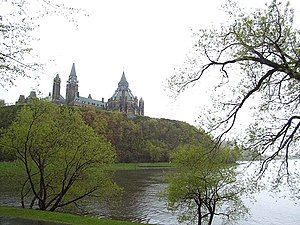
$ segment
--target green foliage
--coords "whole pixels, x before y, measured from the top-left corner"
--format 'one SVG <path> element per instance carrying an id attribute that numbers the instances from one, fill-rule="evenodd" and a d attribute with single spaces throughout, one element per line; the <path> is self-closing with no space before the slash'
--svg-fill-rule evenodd
<path id="1" fill-rule="evenodd" d="M 0 181 L 1 179 L 0 192 L 3 193 L 14 193 L 12 194 L 18 193 L 20 186 L 20 181 L 24 179 L 24 176 L 26 176 L 25 172 L 23 168 L 19 163 L 13 162 L 1 162 L 0 165 Z"/>
<path id="2" fill-rule="evenodd" d="M 181 144 L 196 144 L 200 142 L 211 142 L 211 137 L 210 137 L 202 131 L 184 122 L 165 119 L 157 119 L 138 116 L 134 118 L 129 118 L 124 114 L 116 112 L 111 112 L 89 108 L 77 108 L 86 124 L 92 128 L 96 134 L 109 140 L 112 145 L 116 150 L 117 154 L 117 158 L 119 162 L 166 162 L 170 161 L 170 153 Z M 0 128 L 7 129 L 15 119 L 17 113 L 23 106 L 11 106 L 0 108 Z M 4 161 L 14 159 L 14 155 L 3 154 L 0 147 L 0 161 Z"/>
<path id="3" fill-rule="evenodd" d="M 102 193 L 103 190 L 114 190 L 113 185 L 108 175 L 104 173 L 105 166 L 113 162 L 115 158 L 115 154 L 109 142 L 102 136 L 96 135 L 92 128 L 86 125 L 77 109 L 68 107 L 59 107 L 52 104 L 37 100 L 33 100 L 31 104 L 24 106 L 18 114 L 15 121 L 11 125 L 5 132 L 0 141 L 3 150 L 9 154 L 14 154 L 26 174 L 20 182 L 21 201 L 23 208 L 27 205 L 33 207 L 37 201 L 39 209 L 45 210 L 48 209 L 53 210 L 70 204 L 75 203 L 85 197 Z"/>
<path id="4" fill-rule="evenodd" d="M 15 119 L 17 114 L 21 107 L 22 106 L 18 106 L 14 105 L 12 106 L 0 107 L 0 127 L 1 129 L 5 129 L 8 128 Z"/>
<path id="5" fill-rule="evenodd" d="M 242 203 L 240 197 L 244 189 L 238 181 L 236 169 L 231 163 L 230 149 L 209 151 L 209 146 L 182 146 L 173 154 L 172 161 L 177 170 L 169 178 L 170 185 L 167 191 L 167 195 L 170 208 L 174 210 L 178 209 L 184 211 L 180 217 L 180 221 L 190 221 L 188 222 L 198 221 L 198 224 L 211 224 L 215 215 L 219 215 L 224 219 L 230 220 L 237 219 L 245 214 L 247 210 Z"/>
<path id="6" fill-rule="evenodd" d="M 81 108 L 82 114 L 85 122 L 93 128 L 97 134 L 104 135 L 112 144 L 116 149 L 119 162 L 168 162 L 170 159 L 170 153 L 181 144 L 195 144 L 199 142 L 207 142 L 211 141 L 211 138 L 203 132 L 188 124 L 183 122 L 164 119 L 156 119 L 147 117 L 137 116 L 132 119 L 121 113 L 104 111 L 91 108 Z"/>
<path id="7" fill-rule="evenodd" d="M 178 93 L 196 81 L 214 83 L 211 87 L 211 105 L 201 112 L 200 119 L 201 126 L 208 131 L 215 131 L 218 142 L 224 140 L 232 130 L 246 148 L 252 150 L 256 156 L 267 155 L 262 165 L 262 172 L 268 167 L 268 163 L 280 155 L 284 156 L 283 164 L 288 167 L 288 158 L 299 151 L 299 143 L 300 113 L 299 109 L 300 71 L 300 32 L 294 23 L 294 10 L 288 1 L 274 0 L 268 0 L 264 7 L 252 9 L 250 13 L 238 6 L 237 1 L 230 1 L 222 8 L 227 12 L 228 20 L 215 28 L 201 29 L 195 35 L 196 39 L 194 56 L 189 57 L 185 65 L 170 78 L 170 87 Z M 245 120 L 243 115 L 247 110 L 251 118 L 251 123 Z M 245 124 L 244 131 L 235 125 L 239 123 Z M 238 130 L 234 130 L 236 126 Z"/>
<path id="8" fill-rule="evenodd" d="M 20 109 L 20 106 L 8 106 L 4 107 L 0 107 L 0 138 L 3 132 L 3 131 L 9 127 L 15 119 L 17 114 Z M 0 161 L 10 161 L 16 159 L 15 154 L 14 154 L 11 152 L 5 152 L 3 148 L 0 145 Z"/>
<path id="9" fill-rule="evenodd" d="M 60 0 L 39 1 L 33 0 L 15 0 L 7 1 L 5 0 L 1 2 L 0 35 L 2 37 L 0 49 L 0 87 L 15 85 L 15 80 L 19 77 L 39 77 L 37 72 L 41 67 L 41 62 L 32 54 L 33 48 L 33 41 L 37 39 L 35 32 L 35 29 L 40 26 L 41 19 L 50 16 L 54 16 L 56 15 L 65 17 L 68 20 L 74 23 L 82 10 L 67 6 L 64 1 Z"/>

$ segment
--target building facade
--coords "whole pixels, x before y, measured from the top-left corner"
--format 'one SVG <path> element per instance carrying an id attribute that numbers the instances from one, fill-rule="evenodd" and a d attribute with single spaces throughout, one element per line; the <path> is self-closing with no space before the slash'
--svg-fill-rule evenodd
<path id="1" fill-rule="evenodd" d="M 129 84 L 126 79 L 124 71 L 122 74 L 120 82 L 119 81 L 118 86 L 111 98 L 110 97 L 106 103 L 103 98 L 100 100 L 96 100 L 92 98 L 91 93 L 87 98 L 85 97 L 79 96 L 79 88 L 77 76 L 75 68 L 75 64 L 73 63 L 69 77 L 67 81 L 66 88 L 66 97 L 64 98 L 61 94 L 61 78 L 57 74 L 53 81 L 53 86 L 52 93 L 49 93 L 49 96 L 44 99 L 60 105 L 65 105 L 87 107 L 91 107 L 100 108 L 104 110 L 115 111 L 119 111 L 126 114 L 131 115 L 144 115 L 144 100 L 141 98 L 138 100 L 137 96 L 134 96 L 129 88 Z M 24 95 L 20 95 L 19 101 L 15 104 L 27 104 L 25 103 L 36 94 L 32 92 L 30 96 L 26 98 Z"/>
<path id="2" fill-rule="evenodd" d="M 112 97 L 108 100 L 107 105 L 107 109 L 110 110 L 115 110 L 128 114 L 140 115 L 144 115 L 144 102 L 142 98 L 141 97 L 139 101 L 137 97 L 138 96 L 134 96 L 129 88 L 129 84 L 126 79 L 124 71 L 121 78 L 121 79 L 115 92 Z"/>

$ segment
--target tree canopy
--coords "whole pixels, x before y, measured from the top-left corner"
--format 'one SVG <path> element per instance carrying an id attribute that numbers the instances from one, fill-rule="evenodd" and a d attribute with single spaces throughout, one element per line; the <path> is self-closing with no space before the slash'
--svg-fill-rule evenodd
<path id="1" fill-rule="evenodd" d="M 190 222 L 197 221 L 197 225 L 206 224 L 211 225 L 215 216 L 219 216 L 226 220 L 230 220 L 237 219 L 246 213 L 247 211 L 241 200 L 241 196 L 245 189 L 240 181 L 238 180 L 235 166 L 231 164 L 230 153 L 230 149 L 224 149 L 216 151 L 211 151 L 209 146 L 202 145 L 198 146 L 180 146 L 173 155 L 172 160 L 177 172 L 172 173 L 169 178 L 170 184 L 167 190 L 167 194 L 169 206 L 173 209 L 178 209 L 183 210 L 180 220 Z"/>
<path id="2" fill-rule="evenodd" d="M 37 100 L 33 100 L 30 104 L 22 107 L 15 120 L 2 136 L 0 143 L 3 150 L 9 153 L 14 153 L 24 172 L 23 177 L 20 181 L 20 189 L 21 203 L 23 207 L 37 207 L 42 210 L 49 210 L 53 211 L 59 208 L 72 204 L 78 204 L 79 201 L 86 197 L 103 196 L 113 193 L 114 185 L 104 170 L 106 165 L 112 163 L 115 158 L 115 153 L 109 142 L 102 136 L 96 135 L 92 128 L 85 124 L 78 110 L 70 107 L 60 107 L 53 104 Z"/>
<path id="3" fill-rule="evenodd" d="M 0 84 L 3 88 L 8 85 L 14 85 L 17 77 L 33 77 L 34 71 L 38 69 L 41 65 L 39 61 L 35 56 L 37 52 L 33 53 L 33 41 L 38 40 L 38 36 L 34 33 L 35 29 L 39 27 L 41 18 L 50 15 L 58 15 L 63 16 L 70 21 L 74 21 L 73 14 L 79 13 L 82 10 L 66 6 L 61 0 L 47 0 L 39 1 L 35 0 L 31 1 L 27 0 L 11 0 L 13 1 L 2 0 L 1 3 L 0 28 L 0 35 L 1 39 L 0 48 Z"/>
<path id="4" fill-rule="evenodd" d="M 107 139 L 116 150 L 117 156 L 117 160 L 120 162 L 168 162 L 170 159 L 170 155 L 179 145 L 186 144 L 196 144 L 200 142 L 211 142 L 211 137 L 201 130 L 187 123 L 179 121 L 138 116 L 134 118 L 128 118 L 125 114 L 117 112 L 112 112 L 91 108 L 77 108 L 86 124 L 92 128 L 96 134 Z M 24 106 L 9 106 L 0 108 L 0 129 L 7 129 L 15 119 L 17 114 Z M 0 161 L 12 160 L 15 156 L 2 151 L 0 147 Z"/>
<path id="5" fill-rule="evenodd" d="M 143 116 L 138 116 L 134 118 L 128 118 L 125 114 L 117 112 L 110 112 L 89 108 L 82 108 L 83 118 L 97 133 L 105 136 L 112 144 L 116 149 L 119 162 L 169 162 L 171 153 L 180 145 L 183 144 L 195 144 L 199 142 L 209 141 L 212 139 L 201 130 L 184 122 L 172 120 L 151 118 Z"/>
<path id="6" fill-rule="evenodd" d="M 266 168 L 268 163 L 278 155 L 284 156 L 283 164 L 288 166 L 288 159 L 299 144 L 299 137 L 300 117 L 299 113 L 300 79 L 300 32 L 293 26 L 294 12 L 289 3 L 273 0 L 267 3 L 264 8 L 258 8 L 249 13 L 239 7 L 237 3 L 231 1 L 223 8 L 228 11 L 229 21 L 215 29 L 200 29 L 197 33 L 197 42 L 194 49 L 201 56 L 193 58 L 187 62 L 184 68 L 178 70 L 176 74 L 170 78 L 170 85 L 173 90 L 180 92 L 195 82 L 205 82 L 205 76 L 211 77 L 216 75 L 216 81 L 212 98 L 213 108 L 203 113 L 202 121 L 206 128 L 217 135 L 217 139 L 220 143 L 236 125 L 238 119 L 243 122 L 243 109 L 251 111 L 254 120 L 247 128 L 247 138 L 242 141 L 247 148 L 254 149 L 260 154 L 268 154 L 262 165 L 262 172 Z"/>

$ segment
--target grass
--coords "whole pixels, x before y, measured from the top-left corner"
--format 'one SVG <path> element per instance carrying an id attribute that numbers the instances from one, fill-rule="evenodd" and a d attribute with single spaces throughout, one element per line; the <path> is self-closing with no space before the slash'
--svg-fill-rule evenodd
<path id="1" fill-rule="evenodd" d="M 109 166 L 108 168 L 112 170 L 130 170 L 149 169 L 161 169 L 172 168 L 172 164 L 171 164 L 167 162 L 161 162 L 157 163 L 116 163 Z M 14 174 L 20 174 L 23 172 L 23 168 L 19 165 L 18 165 L 14 162 L 0 162 L 0 172 L 2 173 L 2 177 L 4 175 L 11 176 Z"/>
<path id="2" fill-rule="evenodd" d="M 107 219 L 100 219 L 88 216 L 81 216 L 64 213 L 42 211 L 30 209 L 26 209 L 10 207 L 6 207 L 0 206 L 0 216 L 8 217 L 13 218 L 19 218 L 26 219 L 43 221 L 59 223 L 65 224 L 82 225 L 141 225 L 141 223 L 129 222 L 123 221 L 119 221 Z"/>
<path id="3" fill-rule="evenodd" d="M 115 170 L 132 170 L 149 169 L 163 169 L 172 168 L 172 166 L 170 163 L 166 162 L 161 162 L 157 163 L 116 163 L 110 166 L 110 169 Z"/>

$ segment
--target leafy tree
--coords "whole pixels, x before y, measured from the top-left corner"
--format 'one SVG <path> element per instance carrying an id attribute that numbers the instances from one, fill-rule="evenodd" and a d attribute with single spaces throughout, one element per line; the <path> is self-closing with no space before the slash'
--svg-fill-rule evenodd
<path id="1" fill-rule="evenodd" d="M 184 122 L 164 119 L 158 119 L 146 117 L 141 117 L 129 118 L 124 114 L 117 112 L 110 112 L 89 108 L 79 108 L 83 113 L 83 117 L 85 122 L 94 129 L 97 134 L 105 136 L 115 148 L 117 152 L 117 158 L 119 162 L 166 162 L 170 160 L 170 153 L 181 144 L 188 144 L 202 142 L 210 140 L 211 142 L 211 137 L 207 136 L 204 132 Z"/>
<path id="2" fill-rule="evenodd" d="M 168 202 L 171 209 L 180 209 L 184 210 L 183 215 L 179 217 L 181 221 L 187 221 L 191 222 L 196 221 L 198 225 L 205 224 L 211 225 L 215 216 L 220 216 L 224 219 L 229 220 L 237 219 L 245 214 L 247 211 L 240 198 L 242 194 L 245 190 L 237 179 L 237 173 L 235 167 L 229 164 L 230 158 L 229 149 L 220 151 L 209 152 L 204 147 L 198 146 L 183 146 L 178 149 L 173 156 L 173 161 L 177 171 L 169 177 L 170 185 L 167 191 Z"/>
<path id="3" fill-rule="evenodd" d="M 77 205 L 79 201 L 87 197 L 92 197 L 103 196 L 113 194 L 114 189 L 114 185 L 109 177 L 104 170 L 106 165 L 114 161 L 115 154 L 111 146 L 107 140 L 100 135 L 96 135 L 92 128 L 84 124 L 82 117 L 78 110 L 70 107 L 60 107 L 52 104 L 37 100 L 33 100 L 29 105 L 23 106 L 12 125 L 5 132 L 0 141 L 1 145 L 6 152 L 15 154 L 17 158 L 17 162 L 22 165 L 24 174 L 24 180 L 20 181 L 20 194 L 22 207 L 33 207 L 37 206 L 40 210 L 48 210 L 53 211 L 59 208 L 73 204 Z"/>
<path id="4" fill-rule="evenodd" d="M 1 3 L 0 28 L 1 43 L 0 44 L 0 85 L 3 87 L 7 85 L 14 85 L 15 81 L 17 77 L 30 77 L 29 71 L 31 75 L 40 65 L 33 56 L 32 42 L 39 37 L 34 36 L 34 30 L 39 26 L 40 18 L 49 15 L 58 15 L 63 16 L 68 20 L 74 22 L 73 14 L 77 14 L 82 10 L 69 7 L 63 4 L 63 1 L 59 0 L 47 0 L 39 1 L 35 0 L 31 1 L 27 0 L 10 0 L 12 1 L 2 0 Z"/>
<path id="5" fill-rule="evenodd" d="M 165 162 L 169 160 L 169 151 L 167 150 L 171 149 L 164 143 L 160 141 L 154 141 L 156 140 L 148 141 L 150 140 L 146 141 L 144 147 L 149 154 L 150 158 L 152 162 Z"/>
<path id="6" fill-rule="evenodd" d="M 214 101 L 213 109 L 208 111 L 202 121 L 210 131 L 216 131 L 217 141 L 222 141 L 234 128 L 238 120 L 242 122 L 242 110 L 253 109 L 253 117 L 255 121 L 249 125 L 247 130 L 248 136 L 244 144 L 247 148 L 255 149 L 260 154 L 268 153 L 269 157 L 264 160 L 262 170 L 266 169 L 268 163 L 278 155 L 284 155 L 283 163 L 287 166 L 290 153 L 299 146 L 299 137 L 300 117 L 299 113 L 300 77 L 300 34 L 293 24 L 294 13 L 289 3 L 284 4 L 280 1 L 273 0 L 261 9 L 256 9 L 251 13 L 247 13 L 234 2 L 229 2 L 225 8 L 230 18 L 229 22 L 217 29 L 200 29 L 195 47 L 201 56 L 190 59 L 185 67 L 191 70 L 182 69 L 170 79 L 171 88 L 180 92 L 193 83 L 199 81 L 205 82 L 204 76 L 209 74 L 208 80 L 212 78 L 214 74 L 218 75 L 214 81 L 216 85 L 213 90 L 220 90 L 212 95 Z"/>
<path id="7" fill-rule="evenodd" d="M 157 119 L 146 117 L 129 118 L 124 114 L 117 112 L 111 112 L 100 110 L 93 108 L 83 108 L 81 107 L 76 109 L 81 112 L 84 122 L 93 129 L 96 134 L 102 137 L 104 136 L 112 145 L 116 150 L 118 162 L 166 162 L 170 161 L 170 155 L 179 145 L 184 144 L 210 143 L 212 142 L 211 137 L 206 134 L 201 130 L 184 122 L 164 119 Z M 0 107 L 0 129 L 7 129 L 15 119 L 17 113 L 21 110 L 23 106 L 10 106 L 8 107 Z M 10 154 L 4 152 L 3 153 L 0 146 L 0 161 L 4 161 L 13 159 Z"/>

